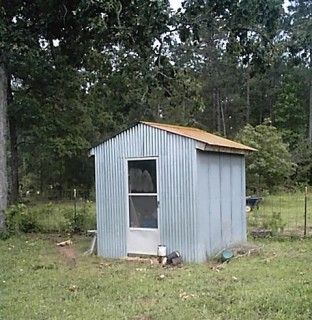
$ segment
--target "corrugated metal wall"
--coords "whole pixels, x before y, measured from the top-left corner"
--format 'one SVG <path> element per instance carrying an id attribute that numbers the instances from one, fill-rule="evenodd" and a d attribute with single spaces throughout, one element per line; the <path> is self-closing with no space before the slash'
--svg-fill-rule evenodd
<path id="1" fill-rule="evenodd" d="M 245 191 L 245 160 L 243 155 L 220 153 L 197 151 L 197 201 L 198 257 L 199 262 L 205 260 L 212 254 L 227 246 L 232 244 L 246 241 Z"/>
<path id="2" fill-rule="evenodd" d="M 204 261 L 214 252 L 232 243 L 246 241 L 245 197 L 245 161 L 243 155 L 230 154 L 198 151 L 194 140 L 175 135 L 143 124 L 139 124 L 94 148 L 96 175 L 96 201 L 98 229 L 98 251 L 100 255 L 108 257 L 123 257 L 127 255 L 127 220 L 126 159 L 141 157 L 158 157 L 159 199 L 159 224 L 161 243 L 167 245 L 168 251 L 177 250 L 181 251 L 186 261 Z"/>
<path id="3" fill-rule="evenodd" d="M 126 203 L 127 199 L 126 180 L 126 168 L 125 164 L 126 158 L 146 157 L 158 157 L 159 197 L 159 223 L 161 242 L 167 245 L 168 251 L 177 250 L 181 251 L 186 261 L 197 261 L 197 231 L 195 191 L 196 183 L 196 156 L 195 141 L 142 124 L 139 124 L 94 148 L 96 173 L 96 200 L 98 239 L 98 253 L 103 256 L 110 257 L 124 257 L 127 253 L 126 241 L 127 237 L 127 220 Z"/>

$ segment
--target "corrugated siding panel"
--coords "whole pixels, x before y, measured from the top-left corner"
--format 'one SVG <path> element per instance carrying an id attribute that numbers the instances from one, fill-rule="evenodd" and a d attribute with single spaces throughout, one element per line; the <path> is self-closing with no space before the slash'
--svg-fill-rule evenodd
<path id="1" fill-rule="evenodd" d="M 124 257 L 127 253 L 126 244 L 127 222 L 126 173 L 125 166 L 127 158 L 146 157 L 158 157 L 159 199 L 159 223 L 161 242 L 167 245 L 168 251 L 177 250 L 181 251 L 186 261 L 197 261 L 195 246 L 197 242 L 196 236 L 195 187 L 195 174 L 196 158 L 195 141 L 142 124 L 137 125 L 95 148 L 96 170 L 96 185 L 98 233 L 98 251 L 100 255 L 111 257 Z"/>
<path id="2" fill-rule="evenodd" d="M 199 261 L 204 260 L 209 256 L 226 247 L 232 244 L 246 241 L 246 220 L 244 208 L 245 208 L 245 163 L 244 156 L 231 154 L 207 152 L 197 151 L 197 208 L 198 218 L 197 222 L 198 234 L 198 247 Z"/>
<path id="3" fill-rule="evenodd" d="M 222 225 L 221 202 L 221 192 L 220 194 L 221 186 L 220 158 L 218 153 L 207 153 L 206 164 L 208 167 L 209 192 L 207 198 L 209 204 L 210 223 L 211 243 L 211 247 L 212 253 L 219 249 L 222 245 Z"/>
<path id="4" fill-rule="evenodd" d="M 246 180 L 245 161 L 245 157 L 242 157 L 241 162 L 242 173 L 241 178 L 241 195 L 242 199 L 241 204 L 241 212 L 245 213 L 243 214 L 243 218 L 242 225 L 243 228 L 241 236 L 243 241 L 246 241 L 247 239 L 247 227 L 246 208 Z"/>
<path id="5" fill-rule="evenodd" d="M 212 231 L 210 227 L 211 225 L 210 218 L 210 202 L 208 198 L 210 188 L 209 169 L 206 159 L 206 154 L 198 151 L 197 162 L 197 191 L 196 195 L 197 213 L 198 214 L 197 221 L 198 243 L 197 249 L 198 251 L 198 257 L 199 261 L 207 260 L 209 254 L 212 250 L 211 245 L 211 239 Z"/>
<path id="6" fill-rule="evenodd" d="M 232 207 L 233 214 L 232 219 L 232 236 L 233 242 L 237 242 L 245 240 L 244 235 L 246 235 L 246 230 L 244 226 L 246 221 L 245 206 L 246 201 L 245 198 L 245 176 L 244 174 L 245 170 L 244 157 L 232 156 L 231 159 L 231 175 L 232 185 L 231 189 Z"/>
<path id="7" fill-rule="evenodd" d="M 221 213 L 222 235 L 222 245 L 227 246 L 231 244 L 232 237 L 231 233 L 232 229 L 232 206 L 231 189 L 233 188 L 231 178 L 231 155 L 225 154 L 219 154 L 220 164 L 220 174 L 221 184 L 220 188 L 221 200 Z"/>
<path id="8" fill-rule="evenodd" d="M 116 161 L 115 156 L 119 154 L 120 147 L 116 149 L 115 155 L 108 150 L 118 147 L 120 137 L 118 137 L 115 142 L 108 140 L 106 145 L 101 145 L 97 147 L 95 156 L 96 162 L 96 189 L 97 227 L 99 236 L 98 239 L 98 250 L 100 253 L 105 252 L 105 255 L 111 257 L 116 257 L 125 256 L 125 248 L 124 244 L 125 240 L 125 225 L 116 222 L 124 218 L 122 214 L 125 205 L 121 201 L 117 201 L 124 193 L 121 173 L 123 170 L 122 161 Z M 102 241 L 102 235 L 111 239 L 121 239 L 113 245 L 107 241 Z"/>

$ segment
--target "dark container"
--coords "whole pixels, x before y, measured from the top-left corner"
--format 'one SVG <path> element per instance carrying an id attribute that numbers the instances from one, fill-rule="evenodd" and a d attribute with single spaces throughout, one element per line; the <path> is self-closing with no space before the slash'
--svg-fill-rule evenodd
<path id="1" fill-rule="evenodd" d="M 179 257 L 177 257 L 172 259 L 172 263 L 170 263 L 174 266 L 176 266 L 182 263 L 183 261 L 181 256 Z"/>
<path id="2" fill-rule="evenodd" d="M 181 254 L 177 251 L 174 251 L 168 255 L 167 258 L 167 262 L 168 264 L 172 264 L 173 260 L 173 259 L 178 258 L 180 258 L 180 256 L 182 260 Z"/>

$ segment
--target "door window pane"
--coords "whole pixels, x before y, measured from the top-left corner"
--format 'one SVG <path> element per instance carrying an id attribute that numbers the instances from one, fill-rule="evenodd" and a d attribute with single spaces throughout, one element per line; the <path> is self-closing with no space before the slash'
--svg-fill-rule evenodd
<path id="1" fill-rule="evenodd" d="M 157 196 L 129 196 L 129 213 L 130 227 L 137 228 L 158 228 L 157 205 Z"/>
<path id="2" fill-rule="evenodd" d="M 156 160 L 135 160 L 133 161 L 128 161 L 128 177 L 129 193 L 157 193 L 156 169 Z"/>

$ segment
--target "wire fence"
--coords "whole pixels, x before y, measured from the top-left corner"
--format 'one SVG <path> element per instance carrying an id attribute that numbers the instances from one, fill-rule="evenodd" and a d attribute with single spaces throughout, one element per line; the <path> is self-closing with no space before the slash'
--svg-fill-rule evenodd
<path id="1" fill-rule="evenodd" d="M 94 192 L 83 189 L 74 189 L 60 190 L 53 189 L 45 191 L 44 193 L 34 192 L 24 195 L 21 202 L 26 206 L 21 208 L 25 217 L 27 213 L 27 219 L 32 221 L 36 228 L 31 228 L 43 232 L 64 232 L 75 231 L 80 232 L 96 228 Z"/>
<path id="2" fill-rule="evenodd" d="M 246 204 L 250 207 L 247 211 L 248 232 L 251 236 L 257 237 L 270 236 L 312 236 L 312 202 L 310 203 L 311 196 L 306 191 L 298 191 L 268 195 L 259 195 L 248 200 Z M 25 196 L 24 200 L 32 214 L 33 212 L 40 222 L 40 230 L 44 232 L 59 232 L 73 229 L 82 230 L 95 229 L 96 227 L 94 190 L 74 189 L 60 190 L 51 189 L 42 194 L 34 193 Z M 257 199 L 261 201 L 254 201 L 249 201 Z"/>
<path id="3" fill-rule="evenodd" d="M 84 200 L 95 201 L 95 193 L 94 189 L 88 188 L 78 188 L 80 187 L 74 188 L 66 189 L 60 186 L 50 186 L 50 188 L 47 188 L 42 191 L 32 189 L 22 192 L 21 191 L 21 196 L 24 201 L 53 201 L 72 200 L 77 199 L 81 201 Z"/>
<path id="4" fill-rule="evenodd" d="M 272 236 L 276 235 L 297 236 L 312 236 L 312 206 L 309 201 L 310 199 L 309 195 L 306 191 L 300 192 L 296 192 L 282 193 L 280 194 L 255 197 L 260 199 L 259 203 L 254 206 L 246 207 L 249 234 L 253 236 Z"/>

